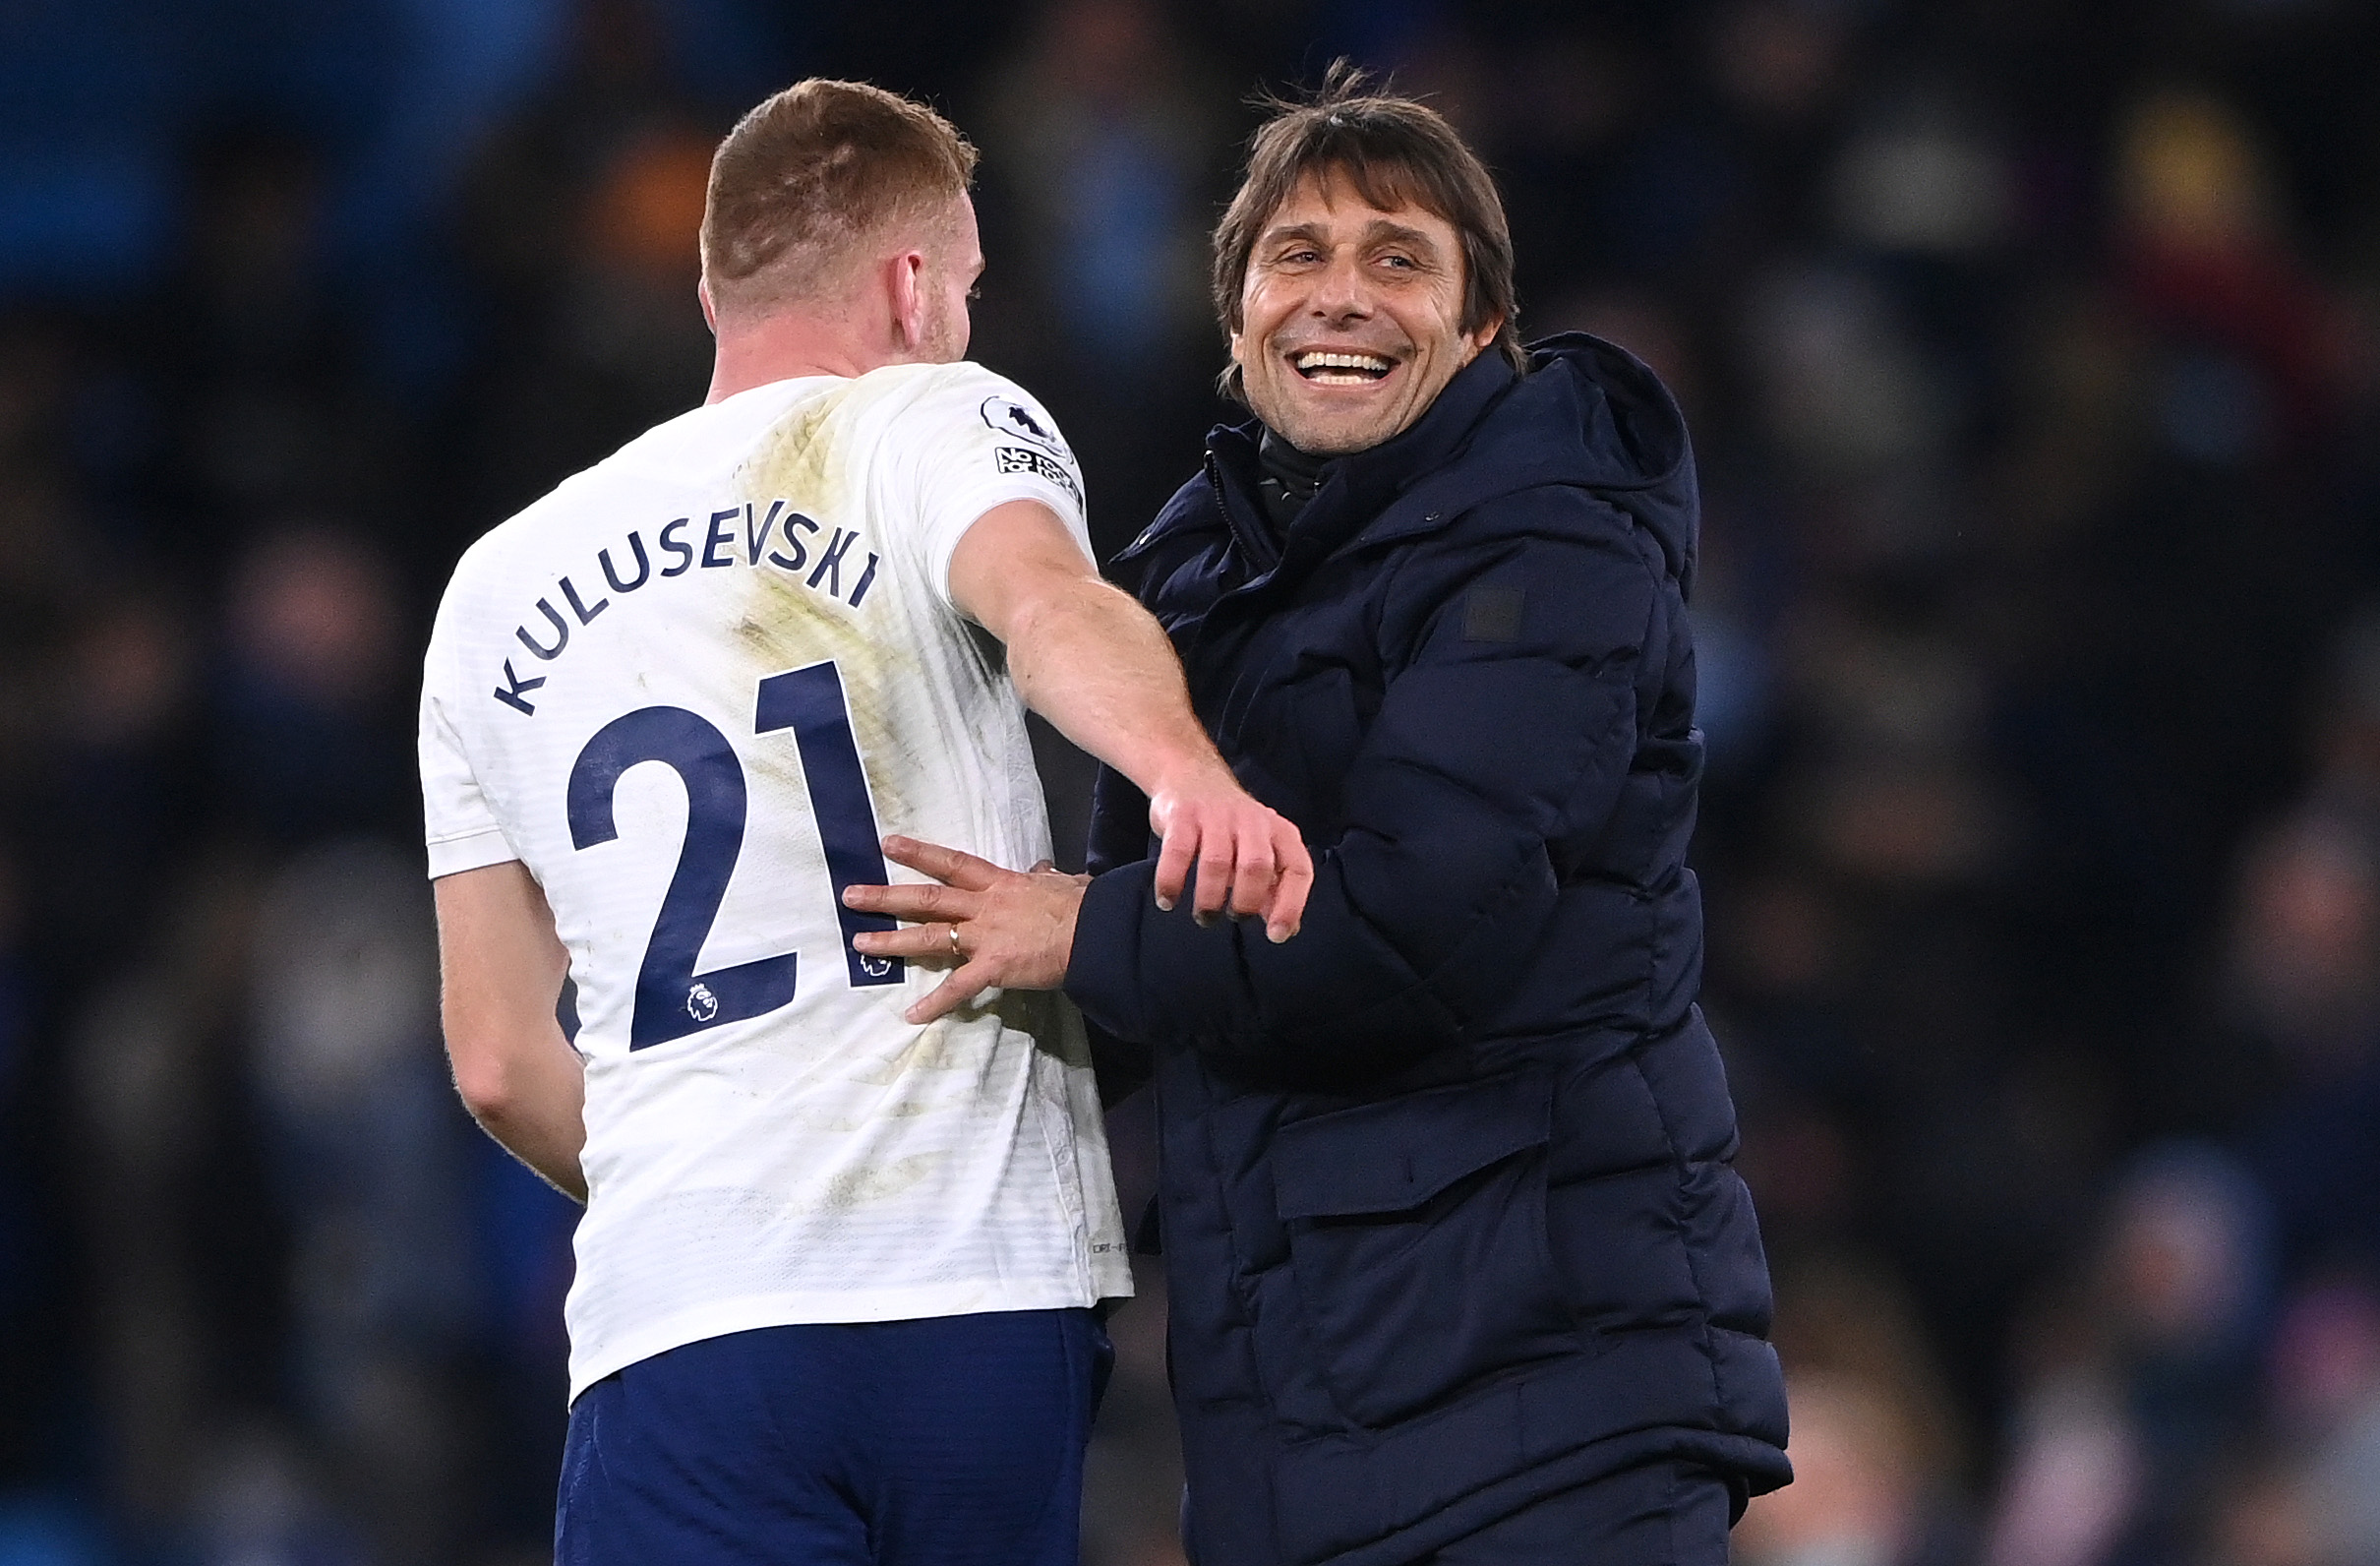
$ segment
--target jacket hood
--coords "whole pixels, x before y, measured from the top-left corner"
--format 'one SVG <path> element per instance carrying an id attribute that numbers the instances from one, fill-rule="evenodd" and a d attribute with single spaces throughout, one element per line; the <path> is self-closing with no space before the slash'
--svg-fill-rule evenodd
<path id="1" fill-rule="evenodd" d="M 1653 534 L 1681 584 L 1691 588 L 1696 559 L 1699 507 L 1696 470 L 1684 418 L 1673 396 L 1648 367 L 1622 347 L 1581 331 L 1547 337 L 1528 346 L 1530 369 L 1481 421 L 1458 468 L 1474 479 L 1479 491 L 1456 503 L 1468 506 L 1522 488 L 1552 483 L 1577 485 L 1591 491 Z"/>
<path id="2" fill-rule="evenodd" d="M 1458 512 L 1507 494 L 1553 484 L 1584 487 L 1652 534 L 1682 586 L 1692 588 L 1699 500 L 1687 431 L 1675 400 L 1647 366 L 1624 349 L 1587 333 L 1551 336 L 1529 345 L 1529 373 L 1518 376 L 1501 355 L 1483 354 L 1457 374 L 1420 420 L 1380 447 L 1331 461 L 1315 505 L 1347 518 L 1341 542 L 1373 543 L 1436 529 Z M 1212 464 L 1253 496 L 1260 422 L 1214 429 L 1207 442 Z M 1178 502 L 1124 553 L 1122 562 L 1182 525 L 1198 525 Z"/>

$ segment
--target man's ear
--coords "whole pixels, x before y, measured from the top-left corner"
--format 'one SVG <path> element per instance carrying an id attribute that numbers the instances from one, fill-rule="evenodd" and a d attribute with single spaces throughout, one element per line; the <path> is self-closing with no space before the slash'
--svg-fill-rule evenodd
<path id="1" fill-rule="evenodd" d="M 923 251 L 911 249 L 894 256 L 888 263 L 892 323 L 897 345 L 903 352 L 916 351 L 924 341 L 927 313 L 923 276 L 926 261 Z"/>
<path id="2" fill-rule="evenodd" d="M 1500 313 L 1491 317 L 1476 330 L 1468 335 L 1474 354 L 1484 351 L 1494 341 L 1505 327 L 1506 317 Z"/>
<path id="3" fill-rule="evenodd" d="M 707 276 L 697 278 L 697 296 L 706 326 L 715 336 L 717 332 L 717 318 L 715 305 L 708 285 Z"/>

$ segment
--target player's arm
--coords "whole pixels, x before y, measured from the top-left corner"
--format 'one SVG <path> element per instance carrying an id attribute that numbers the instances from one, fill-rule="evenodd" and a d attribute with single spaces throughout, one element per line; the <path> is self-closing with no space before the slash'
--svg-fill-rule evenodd
<path id="1" fill-rule="evenodd" d="M 1317 854 L 1317 880 L 1294 955 L 1244 939 L 1237 929 L 1201 930 L 1145 911 L 1146 860 L 1099 875 L 1078 909 L 1066 988 L 1089 1021 L 1120 1038 L 1263 1060 L 1387 1064 L 1458 1040 L 1498 1011 L 1528 963 L 1538 961 L 1574 891 L 1612 896 L 1589 867 L 1630 786 L 1670 788 L 1667 777 L 1636 778 L 1647 656 L 1667 653 L 1676 604 L 1645 545 L 1583 492 L 1560 491 L 1530 500 L 1507 531 L 1465 546 L 1442 543 L 1389 589 L 1382 620 L 1416 627 L 1337 787 L 1342 832 Z M 1477 636 L 1471 607 L 1484 589 L 1519 609 L 1511 636 Z"/>
<path id="2" fill-rule="evenodd" d="M 1159 624 L 1129 596 L 1104 581 L 1056 514 L 1039 502 L 1019 499 L 989 510 L 963 534 L 949 565 L 950 593 L 961 610 L 1006 644 L 1011 677 L 1024 700 L 1078 745 L 1133 781 L 1149 798 L 1151 825 L 1164 839 L 1153 878 L 1156 903 L 1168 910 L 1181 895 L 1193 862 L 1198 871 L 1194 909 L 1203 922 L 1220 914 L 1263 915 L 1272 940 L 1284 941 L 1297 930 L 1314 872 L 1296 827 L 1245 794 L 1193 713 L 1177 658 Z"/>
<path id="3" fill-rule="evenodd" d="M 1590 840 L 1611 818 L 1637 750 L 1636 672 L 1665 605 L 1638 548 L 1588 516 L 1518 548 L 1501 540 L 1417 574 L 1409 619 L 1426 627 L 1410 659 L 1393 679 L 1339 788 L 1346 828 L 1322 854 L 1294 952 L 1252 940 L 1240 926 L 1206 929 L 1150 908 L 1148 860 L 1113 866 L 1062 901 L 1056 878 L 1010 872 L 948 848 L 888 839 L 886 857 L 942 884 L 851 889 L 854 906 L 950 922 L 967 962 L 944 988 L 981 971 L 1060 972 L 1087 1020 L 1118 1039 L 1229 1053 L 1384 1060 L 1443 1044 L 1490 1009 L 1556 921 L 1563 889 L 1555 844 Z M 1507 591 L 1526 605 L 1517 636 L 1483 640 L 1468 634 L 1469 589 L 1483 584 Z M 1128 835 L 1118 822 L 1094 832 L 1113 849 Z M 1134 809 L 1109 790 L 1108 809 Z M 922 937 L 901 951 L 930 954 Z"/>
<path id="4" fill-rule="evenodd" d="M 507 861 L 439 877 L 435 882 L 442 975 L 442 1017 L 456 1089 L 475 1119 L 505 1148 L 559 1189 L 582 1203 L 587 1196 L 579 1156 L 584 1143 L 582 1062 L 562 1032 L 556 1010 L 569 963 L 542 891 L 520 861 Z"/>

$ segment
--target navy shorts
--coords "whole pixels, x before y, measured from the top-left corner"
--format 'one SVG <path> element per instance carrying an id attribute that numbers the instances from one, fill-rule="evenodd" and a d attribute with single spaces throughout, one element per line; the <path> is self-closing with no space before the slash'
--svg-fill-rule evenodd
<path id="1" fill-rule="evenodd" d="M 571 1408 L 557 1512 L 556 1558 L 561 1566 L 1075 1566 L 1084 1452 L 1111 1357 L 1106 1335 L 1089 1309 L 976 1314 L 874 1323 L 796 1325 L 745 1332 L 689 1344 L 637 1362 L 586 1389 Z"/>

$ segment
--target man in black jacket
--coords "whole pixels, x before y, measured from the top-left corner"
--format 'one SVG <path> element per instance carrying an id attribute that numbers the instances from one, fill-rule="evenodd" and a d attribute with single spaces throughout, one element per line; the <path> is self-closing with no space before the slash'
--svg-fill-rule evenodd
<path id="1" fill-rule="evenodd" d="M 920 1019 L 993 986 L 1063 986 L 1106 1036 L 1110 1090 L 1155 1075 L 1173 1377 L 1188 1476 L 1187 1545 L 1200 1566 L 1723 1562 L 1733 1511 L 1790 1476 L 1766 1273 L 1750 1200 L 1733 1168 L 1735 1118 L 1717 1050 L 1695 1005 L 1702 950 L 1698 891 L 1684 862 L 1701 764 L 1687 619 L 1698 502 L 1683 420 L 1654 376 L 1627 353 L 1584 335 L 1517 344 L 1509 233 L 1491 179 L 1439 115 L 1343 78 L 1259 131 L 1245 184 L 1217 231 L 1216 303 L 1230 333 L 1233 387 L 1259 422 L 1211 435 L 1206 468 L 1113 565 L 1172 634 L 1199 714 L 1250 791 L 1299 824 L 1317 872 L 1298 935 L 1157 905 L 1145 802 L 1112 774 L 1100 784 L 1090 879 L 1020 873 L 899 840 L 887 852 L 947 885 L 854 890 L 860 904 L 934 924 L 868 938 L 866 950 L 966 957 Z"/>

